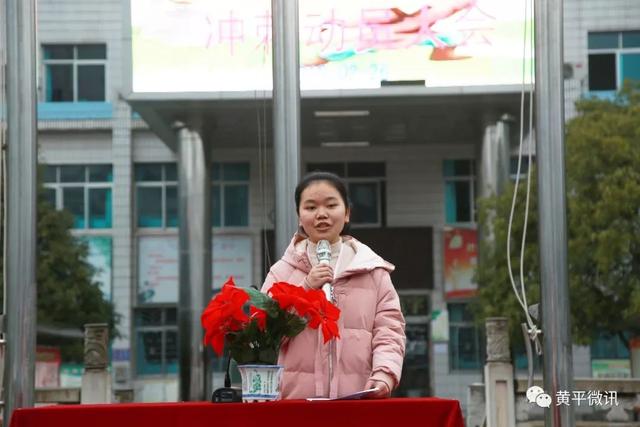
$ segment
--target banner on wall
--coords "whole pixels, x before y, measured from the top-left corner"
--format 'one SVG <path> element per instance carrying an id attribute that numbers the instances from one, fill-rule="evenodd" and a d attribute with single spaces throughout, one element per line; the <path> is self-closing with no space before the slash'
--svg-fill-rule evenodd
<path id="1" fill-rule="evenodd" d="M 179 279 L 178 260 L 178 236 L 143 236 L 139 238 L 138 257 L 138 302 L 142 304 L 147 303 L 176 303 L 178 299 L 178 283 Z"/>
<path id="2" fill-rule="evenodd" d="M 473 281 L 477 266 L 477 232 L 475 229 L 453 228 L 444 231 L 444 274 L 446 298 L 456 298 L 467 297 L 475 295 L 477 288 L 477 284 Z"/>
<path id="3" fill-rule="evenodd" d="M 448 310 L 433 310 L 431 317 L 431 337 L 432 341 L 449 341 L 449 331 Z"/>
<path id="4" fill-rule="evenodd" d="M 178 261 L 178 236 L 141 236 L 139 240 L 138 261 L 138 302 L 142 304 L 147 303 L 176 303 L 178 299 L 179 270 Z M 212 238 L 212 289 L 219 289 L 229 276 L 233 276 L 236 285 L 246 287 L 252 285 L 252 262 L 253 246 L 251 236 L 231 235 L 217 235 Z"/>
<path id="5" fill-rule="evenodd" d="M 217 235 L 212 240 L 212 256 L 213 260 L 212 271 L 212 277 L 213 289 L 220 289 L 229 276 L 233 276 L 236 285 L 244 287 L 254 286 L 252 272 L 252 240 L 250 236 Z M 261 283 L 255 285 L 260 287 Z"/>
<path id="6" fill-rule="evenodd" d="M 93 266 L 95 270 L 93 280 L 98 283 L 105 300 L 110 301 L 112 293 L 112 238 L 109 236 L 83 236 L 79 238 L 88 245 L 88 251 L 87 262 Z"/>
<path id="7" fill-rule="evenodd" d="M 346 89 L 379 88 L 382 81 L 423 81 L 429 87 L 521 84 L 523 65 L 528 69 L 533 59 L 531 49 L 523 52 L 525 0 L 349 0 L 300 0 L 299 5 L 300 80 L 302 89 Z M 131 0 L 133 92 L 194 92 L 268 90 L 272 88 L 271 45 L 271 5 L 269 0 L 244 0 L 240 2 L 224 2 L 212 0 Z M 530 16 L 527 25 L 533 24 Z"/>
<path id="8" fill-rule="evenodd" d="M 43 388 L 60 387 L 60 378 L 61 356 L 60 350 L 57 348 L 41 346 L 37 346 L 36 350 L 35 373 L 35 387 Z"/>
<path id="9" fill-rule="evenodd" d="M 631 365 L 629 359 L 595 359 L 591 361 L 592 369 L 592 378 L 631 378 Z"/>

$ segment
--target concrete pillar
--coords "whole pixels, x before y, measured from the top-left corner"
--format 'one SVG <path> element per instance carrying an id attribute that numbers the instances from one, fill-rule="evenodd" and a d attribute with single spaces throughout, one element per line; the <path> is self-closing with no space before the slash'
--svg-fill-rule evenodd
<path id="1" fill-rule="evenodd" d="M 210 205 L 211 185 L 210 172 L 211 166 L 209 152 L 198 126 L 187 127 L 183 124 L 177 124 L 178 142 L 178 164 L 179 224 L 179 294 L 178 310 L 179 352 L 179 399 L 183 401 L 205 400 L 207 379 L 205 359 L 206 355 L 203 344 L 203 332 L 200 322 L 200 316 L 211 293 L 211 209 Z"/>
<path id="2" fill-rule="evenodd" d="M 510 128 L 512 120 L 510 116 L 504 115 L 496 122 L 489 122 L 485 125 L 479 158 L 480 158 L 478 170 L 479 188 L 479 197 L 488 197 L 501 194 L 504 190 L 509 179 L 510 165 Z"/>
<path id="3" fill-rule="evenodd" d="M 84 352 L 84 372 L 82 377 L 81 392 L 81 404 L 106 403 L 111 403 L 111 378 L 107 369 L 108 365 L 108 324 L 100 323 L 102 324 L 85 324 Z"/>
<path id="4" fill-rule="evenodd" d="M 496 127 L 495 123 L 485 125 L 481 145 L 478 169 L 478 196 L 483 198 L 492 196 L 497 194 L 497 160 Z"/>
<path id="5" fill-rule="evenodd" d="M 514 377 L 513 368 L 510 357 L 508 324 L 506 318 L 487 318 L 486 323 L 487 349 L 487 360 L 485 366 L 485 400 L 487 427 L 515 427 L 515 410 Z"/>
<path id="6" fill-rule="evenodd" d="M 510 140 L 511 127 L 514 120 L 510 115 L 504 114 L 496 124 L 496 141 L 497 165 L 496 163 L 497 177 L 496 190 L 497 194 L 502 194 L 504 191 L 510 178 L 510 158 L 511 138 Z"/>
<path id="7" fill-rule="evenodd" d="M 113 356 L 112 365 L 112 378 L 114 389 L 128 389 L 132 387 L 131 356 L 132 344 L 134 340 L 130 334 L 132 322 L 132 286 L 134 290 L 133 295 L 137 294 L 137 281 L 133 274 L 135 262 L 131 244 L 134 240 L 133 203 L 133 195 L 135 191 L 132 156 L 132 111 L 128 104 L 121 99 L 113 103 L 114 125 L 112 135 L 113 165 L 113 204 L 112 257 L 113 266 L 112 273 L 112 299 L 117 313 L 121 315 L 119 325 L 120 337 L 113 340 L 112 345 Z"/>
<path id="8" fill-rule="evenodd" d="M 468 397 L 467 410 L 466 423 L 468 427 L 478 427 L 482 426 L 486 417 L 485 410 L 486 403 L 485 400 L 485 386 L 481 383 L 473 383 L 468 386 Z"/>

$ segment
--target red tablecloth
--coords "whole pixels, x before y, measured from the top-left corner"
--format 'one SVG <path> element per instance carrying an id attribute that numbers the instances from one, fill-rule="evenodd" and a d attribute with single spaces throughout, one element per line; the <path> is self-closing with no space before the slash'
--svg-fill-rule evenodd
<path id="1" fill-rule="evenodd" d="M 258 403 L 246 403 L 216 404 L 204 402 L 83 405 L 50 406 L 15 410 L 12 417 L 10 427 L 30 427 L 35 426 L 58 427 L 234 427 L 269 427 L 273 426 L 316 427 L 400 427 L 409 425 L 459 427 L 464 426 L 458 401 L 434 398 L 395 398 L 382 400 L 338 401 L 322 401 L 310 402 L 298 400 Z"/>

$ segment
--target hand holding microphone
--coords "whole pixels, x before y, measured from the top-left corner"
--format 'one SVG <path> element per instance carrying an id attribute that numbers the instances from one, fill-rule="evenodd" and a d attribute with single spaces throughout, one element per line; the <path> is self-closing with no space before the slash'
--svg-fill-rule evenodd
<path id="1" fill-rule="evenodd" d="M 330 265 L 318 264 L 311 269 L 307 276 L 305 280 L 307 287 L 314 289 L 319 289 L 326 283 L 330 282 L 333 278 L 333 270 Z"/>
<path id="2" fill-rule="evenodd" d="M 331 254 L 331 246 L 327 240 L 320 240 L 317 245 L 316 250 L 316 255 L 319 263 L 311 269 L 305 280 L 308 287 L 314 289 L 321 289 L 325 284 L 329 285 L 332 281 L 334 276 L 333 268 L 330 266 Z"/>

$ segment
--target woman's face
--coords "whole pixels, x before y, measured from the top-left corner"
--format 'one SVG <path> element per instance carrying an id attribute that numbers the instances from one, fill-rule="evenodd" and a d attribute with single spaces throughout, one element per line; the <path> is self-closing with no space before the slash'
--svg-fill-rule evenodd
<path id="1" fill-rule="evenodd" d="M 326 181 L 315 181 L 302 191 L 300 199 L 300 204 L 298 208 L 299 222 L 311 241 L 316 243 L 320 240 L 327 240 L 331 243 L 337 242 L 344 225 L 349 222 L 349 210 L 342 199 L 338 190 Z"/>

